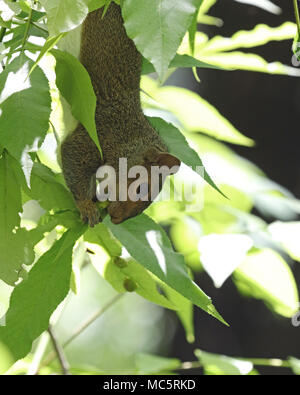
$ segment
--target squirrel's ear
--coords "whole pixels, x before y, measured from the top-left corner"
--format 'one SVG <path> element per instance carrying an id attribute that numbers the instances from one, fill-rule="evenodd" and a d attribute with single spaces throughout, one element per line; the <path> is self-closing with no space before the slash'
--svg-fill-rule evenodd
<path id="1" fill-rule="evenodd" d="M 162 153 L 161 153 L 158 155 L 157 162 L 160 167 L 165 166 L 166 166 L 171 169 L 172 168 L 176 166 L 178 168 L 176 172 L 172 172 L 172 174 L 174 174 L 178 171 L 181 164 L 181 161 L 176 157 L 168 153 L 164 153 L 166 152 Z"/>

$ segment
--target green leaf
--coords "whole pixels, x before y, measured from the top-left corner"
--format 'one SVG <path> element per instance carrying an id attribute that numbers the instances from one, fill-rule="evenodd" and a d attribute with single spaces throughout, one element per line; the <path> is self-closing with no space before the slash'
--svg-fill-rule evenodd
<path id="1" fill-rule="evenodd" d="M 204 54 L 199 57 L 199 59 L 210 64 L 229 70 L 243 70 L 252 71 L 270 74 L 287 75 L 300 77 L 300 72 L 297 68 L 288 66 L 283 64 L 279 62 L 275 62 L 269 63 L 264 59 L 262 57 L 255 54 L 233 51 L 235 52 L 220 52 Z"/>
<path id="2" fill-rule="evenodd" d="M 48 81 L 40 68 L 36 68 L 28 78 L 29 72 L 33 65 L 33 61 L 22 54 L 11 62 L 0 75 L 0 137 L 1 143 L 16 159 L 20 160 L 23 154 L 29 151 L 36 151 L 44 140 L 49 124 L 48 125 L 51 109 L 51 101 Z"/>
<path id="3" fill-rule="evenodd" d="M 97 9 L 101 8 L 107 4 L 108 4 L 112 1 L 110 0 L 83 0 L 88 4 L 89 12 L 91 12 Z M 115 0 L 113 1 L 117 4 L 120 4 L 120 0 Z"/>
<path id="4" fill-rule="evenodd" d="M 89 12 L 91 12 L 97 9 L 101 8 L 106 4 L 106 0 L 86 0 L 86 1 L 88 4 Z"/>
<path id="5" fill-rule="evenodd" d="M 166 358 L 154 355 L 142 353 L 135 355 L 135 366 L 138 374 L 145 375 L 149 375 L 158 374 L 164 372 L 170 372 L 177 369 L 180 369 L 181 365 L 181 361 L 179 359 L 171 358 Z"/>
<path id="6" fill-rule="evenodd" d="M 115 261 L 115 259 L 104 259 L 103 254 L 100 247 L 94 244 L 87 244 L 87 246 L 94 254 L 90 254 L 90 259 L 94 267 L 105 280 L 108 281 L 117 292 L 122 293 L 127 292 L 126 283 L 128 280 L 135 284 L 135 292 L 147 300 L 163 307 L 174 310 L 177 307 L 163 295 L 158 292 L 157 283 L 152 275 L 142 266 L 133 260 L 123 261 L 124 263 L 121 268 Z"/>
<path id="7" fill-rule="evenodd" d="M 39 163 L 35 163 L 32 170 L 31 177 L 31 188 L 30 195 L 33 199 L 37 200 L 44 209 L 49 210 L 63 210 L 67 209 L 72 210 L 76 210 L 76 206 L 73 198 L 71 194 L 58 180 L 53 172 L 47 167 Z"/>
<path id="8" fill-rule="evenodd" d="M 24 0 L 19 0 L 19 5 L 22 10 L 23 11 L 27 14 L 29 14 L 31 10 L 31 6 L 29 2 Z"/>
<path id="9" fill-rule="evenodd" d="M 6 315 L 6 326 L 0 328 L 0 341 L 8 347 L 16 360 L 25 357 L 30 351 L 32 346 L 32 342 L 43 332 L 47 329 L 51 315 L 57 307 L 64 299 L 69 291 L 71 270 L 72 266 L 72 251 L 75 242 L 85 230 L 87 226 L 81 225 L 65 233 L 60 240 L 56 242 L 50 250 L 43 255 L 30 271 L 27 279 L 22 282 L 15 288 L 11 296 L 10 305 L 9 309 Z"/>
<path id="10" fill-rule="evenodd" d="M 196 349 L 195 354 L 203 366 L 205 371 L 209 374 L 222 375 L 248 375 L 252 372 L 253 368 L 252 362 L 242 360 L 221 355 L 214 354 L 203 352 L 205 351 L 197 350 Z"/>
<path id="11" fill-rule="evenodd" d="M 50 36 L 56 36 L 62 33 L 70 31 L 74 29 L 80 25 L 84 20 L 88 14 L 88 8 L 86 4 L 83 0 L 40 0 L 47 14 L 47 22 Z"/>
<path id="12" fill-rule="evenodd" d="M 11 232 L 14 228 L 20 224 L 20 214 L 23 210 L 22 207 L 21 190 L 17 174 L 17 170 L 18 162 L 5 151 L 4 151 L 0 160 L 0 222 L 1 236 L 3 236 L 3 232 Z"/>
<path id="13" fill-rule="evenodd" d="M 11 232 L 5 232 L 4 236 L 2 231 L 1 233 L 0 246 L 0 278 L 4 280 L 8 284 L 14 286 L 19 279 L 21 275 L 22 267 L 24 265 L 30 265 L 33 263 L 35 255 L 33 250 L 33 246 L 30 237 L 29 232 L 22 228 L 21 228 L 13 233 Z"/>
<path id="14" fill-rule="evenodd" d="M 168 298 L 174 305 L 176 308 L 176 313 L 184 328 L 186 333 L 186 338 L 189 343 L 193 343 L 195 341 L 194 328 L 194 314 L 193 304 L 187 299 L 177 292 L 172 288 L 163 283 L 162 282 L 161 286 Z"/>
<path id="15" fill-rule="evenodd" d="M 7 348 L 7 347 L 0 343 L 0 375 L 3 375 L 10 367 L 13 363 L 13 359 L 10 352 Z"/>
<path id="16" fill-rule="evenodd" d="M 221 321 L 221 322 L 226 323 L 216 310 L 210 299 L 189 277 L 183 256 L 173 251 L 170 241 L 161 227 L 144 214 L 129 220 L 119 225 L 113 225 L 108 217 L 105 218 L 104 223 L 112 232 L 115 236 L 125 247 L 133 258 L 162 281 L 178 292 L 208 313 Z"/>
<path id="17" fill-rule="evenodd" d="M 186 89 L 171 86 L 160 88 L 156 87 L 150 94 L 158 102 L 176 115 L 186 131 L 197 132 L 201 132 L 218 139 L 235 144 L 251 146 L 255 143 L 250 139 L 241 134 L 231 123 L 220 114 L 218 110 L 197 94 Z"/>
<path id="18" fill-rule="evenodd" d="M 11 22 L 9 21 L 4 21 L 0 16 L 0 26 L 5 28 L 8 29 L 11 27 Z"/>
<path id="19" fill-rule="evenodd" d="M 143 55 L 147 59 L 153 64 L 161 80 L 165 77 L 169 64 L 174 57 L 181 42 L 185 34 L 191 25 L 194 14 L 201 4 L 202 0 L 149 0 L 145 1 L 135 0 L 125 0 L 123 4 L 122 11 L 126 30 L 129 37 L 133 39 L 138 49 Z"/>
<path id="20" fill-rule="evenodd" d="M 184 255 L 186 264 L 193 269 L 198 270 L 201 268 L 200 263 L 200 254 L 198 249 L 198 245 L 200 238 L 203 233 L 202 225 L 197 220 L 190 216 L 184 215 L 172 222 L 172 226 L 170 232 L 171 238 L 176 250 Z"/>
<path id="21" fill-rule="evenodd" d="M 197 30 L 198 22 L 197 20 L 199 12 L 199 9 L 197 9 L 193 17 L 192 22 L 188 31 L 189 37 L 189 39 L 190 51 L 193 56 L 195 49 L 195 38 Z"/>
<path id="22" fill-rule="evenodd" d="M 273 239 L 280 243 L 288 254 L 296 261 L 300 262 L 300 245 L 299 241 L 300 227 L 300 222 L 282 222 L 278 221 L 268 226 L 268 229 Z"/>
<path id="23" fill-rule="evenodd" d="M 294 374 L 299 375 L 300 375 L 300 360 L 292 357 L 290 357 L 289 360 L 291 366 L 294 373 Z"/>
<path id="24" fill-rule="evenodd" d="M 176 54 L 175 58 L 170 62 L 169 68 L 191 68 L 196 67 L 200 68 L 221 69 L 223 69 L 221 67 L 217 67 L 201 61 L 193 57 L 188 55 L 184 55 Z M 148 60 L 144 58 L 143 61 L 142 74 L 147 74 L 151 73 L 155 71 L 154 67 Z"/>
<path id="25" fill-rule="evenodd" d="M 198 245 L 198 248 L 200 252 L 200 260 L 205 270 L 213 280 L 216 287 L 220 288 L 245 259 L 248 251 L 253 247 L 253 241 L 249 236 L 241 234 L 211 234 L 201 238 Z"/>
<path id="26" fill-rule="evenodd" d="M 97 146 L 102 156 L 95 122 L 96 98 L 89 74 L 79 60 L 70 54 L 57 50 L 52 50 L 51 53 L 56 59 L 56 84 L 61 93 L 70 105 L 73 116 L 85 127 L 90 136 Z"/>
<path id="27" fill-rule="evenodd" d="M 40 242 L 44 237 L 45 233 L 50 233 L 56 226 L 60 224 L 59 218 L 59 214 L 53 215 L 49 215 L 48 213 L 44 216 L 42 216 L 37 226 L 33 229 L 28 232 L 28 236 L 31 243 L 34 246 Z"/>
<path id="28" fill-rule="evenodd" d="M 258 55 L 240 52 L 227 52 L 240 48 L 250 48 L 260 46 L 272 41 L 279 41 L 294 38 L 297 30 L 296 25 L 290 22 L 286 22 L 280 26 L 273 28 L 263 24 L 257 25 L 253 30 L 247 31 L 240 31 L 236 33 L 231 37 L 226 37 L 216 36 L 210 40 L 200 32 L 196 32 L 196 40 L 194 56 L 200 60 L 228 70 L 234 70 L 239 69 L 244 70 L 248 70 L 273 74 L 279 74 L 295 76 L 299 76 L 300 74 L 296 68 L 284 65 L 279 62 L 269 63 Z M 188 42 L 184 40 L 179 50 L 180 54 L 191 54 Z"/>
<path id="29" fill-rule="evenodd" d="M 269 0 L 234 0 L 240 3 L 249 4 L 260 8 L 274 14 L 278 15 L 282 12 L 281 8 L 274 4 Z"/>
<path id="30" fill-rule="evenodd" d="M 85 241 L 91 243 L 100 245 L 106 252 L 110 257 L 118 257 L 122 255 L 122 247 L 118 240 L 114 237 L 112 233 L 104 224 L 100 223 L 96 227 L 88 229 L 84 236 Z"/>
<path id="31" fill-rule="evenodd" d="M 199 14 L 199 15 L 203 15 L 207 13 L 213 7 L 217 1 L 218 0 L 203 0 L 203 1 L 200 7 Z"/>
<path id="32" fill-rule="evenodd" d="M 297 29 L 295 24 L 291 22 L 286 22 L 278 27 L 274 27 L 274 28 L 264 24 L 260 24 L 250 31 L 239 31 L 229 38 L 227 37 L 216 36 L 209 41 L 203 46 L 198 48 L 195 55 L 206 53 L 214 53 L 222 51 L 231 51 L 240 48 L 250 48 L 264 45 L 272 41 L 279 41 L 291 39 L 295 36 Z"/>
<path id="33" fill-rule="evenodd" d="M 47 39 L 42 48 L 40 51 L 39 55 L 33 65 L 31 69 L 29 74 L 31 74 L 35 68 L 39 63 L 44 56 L 63 38 L 64 34 L 65 33 L 63 33 L 56 36 L 47 38 Z"/>
<path id="34" fill-rule="evenodd" d="M 279 254 L 269 249 L 263 249 L 249 254 L 246 259 L 235 272 L 234 278 L 239 289 L 251 296 L 265 301 L 272 310 L 281 315 L 288 318 L 293 317 L 299 308 L 299 299 L 297 287 L 292 271 L 288 265 Z"/>
<path id="35" fill-rule="evenodd" d="M 87 256 L 86 247 L 84 242 L 80 241 L 75 247 L 73 251 L 72 264 L 72 270 L 70 282 L 70 287 L 72 291 L 75 295 L 79 295 L 81 286 L 81 269 L 85 262 L 86 262 Z"/>
<path id="36" fill-rule="evenodd" d="M 204 167 L 202 162 L 199 156 L 189 145 L 186 139 L 182 134 L 176 127 L 160 118 L 152 118 L 148 117 L 148 119 L 151 124 L 161 137 L 165 143 L 170 153 L 178 158 L 188 166 L 189 166 L 195 171 L 197 167 L 203 169 L 200 173 L 204 180 L 215 189 L 224 196 L 224 195 L 216 185 L 209 175 Z"/>
<path id="37" fill-rule="evenodd" d="M 0 13 L 2 18 L 6 21 L 11 20 L 13 16 L 18 15 L 21 11 L 21 9 L 18 4 L 15 4 L 14 2 L 6 0 L 0 2 Z"/>
<path id="38" fill-rule="evenodd" d="M 22 211 L 22 202 L 19 176 L 22 171 L 17 161 L 4 151 L 0 160 L 0 278 L 10 285 L 14 285 L 19 278 L 19 274 L 23 264 L 31 264 L 34 259 L 34 253 L 29 239 L 28 232 L 24 229 L 18 228 L 20 224 L 20 214 Z M 17 231 L 12 231 L 17 227 Z"/>

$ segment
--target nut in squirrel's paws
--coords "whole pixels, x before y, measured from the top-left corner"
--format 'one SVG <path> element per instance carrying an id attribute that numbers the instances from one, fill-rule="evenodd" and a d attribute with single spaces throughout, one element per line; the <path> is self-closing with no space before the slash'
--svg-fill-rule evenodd
<path id="1" fill-rule="evenodd" d="M 86 200 L 84 201 L 78 201 L 77 204 L 79 210 L 81 214 L 81 218 L 83 222 L 88 223 L 90 227 L 94 227 L 95 226 L 101 222 L 100 212 L 96 204 L 91 200 Z"/>

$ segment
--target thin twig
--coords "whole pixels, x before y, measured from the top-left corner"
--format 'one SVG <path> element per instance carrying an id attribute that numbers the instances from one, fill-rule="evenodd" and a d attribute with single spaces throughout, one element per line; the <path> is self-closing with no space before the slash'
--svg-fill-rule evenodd
<path id="1" fill-rule="evenodd" d="M 64 342 L 62 346 L 64 349 L 91 325 L 102 315 L 111 307 L 125 295 L 126 294 L 118 294 L 113 298 L 104 306 L 95 313 L 89 318 L 71 335 L 69 339 Z M 45 359 L 41 366 L 42 367 L 49 365 L 53 360 L 55 360 L 58 355 L 52 351 Z"/>
<path id="2" fill-rule="evenodd" d="M 203 366 L 200 362 L 196 361 L 192 361 L 194 362 L 183 362 L 179 370 L 189 370 L 191 369 L 202 368 Z"/>
<path id="3" fill-rule="evenodd" d="M 40 364 L 43 358 L 47 348 L 50 338 L 49 333 L 45 332 L 44 332 L 42 336 L 40 338 L 31 363 L 27 371 L 27 375 L 36 375 L 39 369 Z"/>
<path id="4" fill-rule="evenodd" d="M 258 366 L 274 367 L 283 368 L 291 368 L 291 365 L 289 361 L 285 361 L 280 359 L 263 359 L 257 358 L 253 359 L 249 358 L 251 359 L 242 359 L 245 361 L 253 363 L 253 365 Z"/>
<path id="5" fill-rule="evenodd" d="M 49 334 L 52 341 L 55 352 L 58 359 L 60 363 L 62 370 L 63 375 L 70 375 L 69 368 L 70 370 L 70 367 L 65 355 L 63 349 L 58 342 L 51 326 L 49 326 L 48 331 Z"/>
<path id="6" fill-rule="evenodd" d="M 80 326 L 67 341 L 63 344 L 64 348 L 66 347 L 82 333 L 92 324 L 104 313 L 111 307 L 120 299 L 126 294 L 119 293 L 121 294 L 118 294 L 102 308 L 97 312 L 95 313 Z"/>
<path id="7" fill-rule="evenodd" d="M 25 30 L 22 42 L 22 50 L 23 52 L 28 38 L 29 32 L 29 31 L 31 24 L 33 11 L 31 8 L 29 14 L 27 21 Z"/>
<path id="8" fill-rule="evenodd" d="M 241 361 L 250 362 L 255 366 L 271 367 L 284 368 L 291 368 L 291 365 L 289 361 L 285 361 L 280 359 L 273 359 L 253 358 L 255 359 L 248 358 L 250 359 L 244 358 L 236 358 L 236 359 Z M 199 361 L 195 361 L 191 362 L 183 362 L 179 370 L 188 370 L 192 369 L 203 368 L 203 364 Z"/>
<path id="9" fill-rule="evenodd" d="M 300 20 L 299 11 L 298 4 L 298 0 L 293 0 L 294 8 L 296 22 L 298 30 L 298 33 L 300 33 Z"/>

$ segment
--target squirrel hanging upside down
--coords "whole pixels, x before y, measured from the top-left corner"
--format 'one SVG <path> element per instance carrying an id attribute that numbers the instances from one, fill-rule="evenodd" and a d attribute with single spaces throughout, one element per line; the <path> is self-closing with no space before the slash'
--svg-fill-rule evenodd
<path id="1" fill-rule="evenodd" d="M 80 60 L 89 73 L 97 99 L 97 104 L 95 117 L 98 135 L 103 154 L 102 160 L 98 149 L 83 126 L 79 124 L 73 132 L 66 138 L 61 147 L 61 156 L 63 172 L 66 182 L 74 197 L 83 220 L 92 227 L 100 222 L 100 212 L 95 202 L 96 192 L 96 173 L 99 167 L 105 165 L 113 166 L 118 176 L 119 158 L 127 158 L 128 168 L 138 165 L 143 166 L 148 170 L 148 187 L 149 200 L 131 201 L 128 196 L 126 201 L 117 200 L 108 204 L 108 212 L 113 223 L 118 224 L 139 214 L 151 204 L 154 196 L 150 197 L 152 188 L 150 175 L 152 166 L 166 166 L 170 169 L 174 166 L 180 166 L 180 160 L 168 153 L 165 145 L 157 133 L 144 116 L 141 106 L 140 97 L 140 83 L 142 63 L 142 56 L 137 50 L 134 43 L 126 34 L 120 6 L 112 2 L 102 19 L 103 8 L 90 13 L 83 24 L 81 34 Z M 128 186 L 135 180 L 128 178 Z M 163 188 L 160 182 L 159 191 Z"/>

